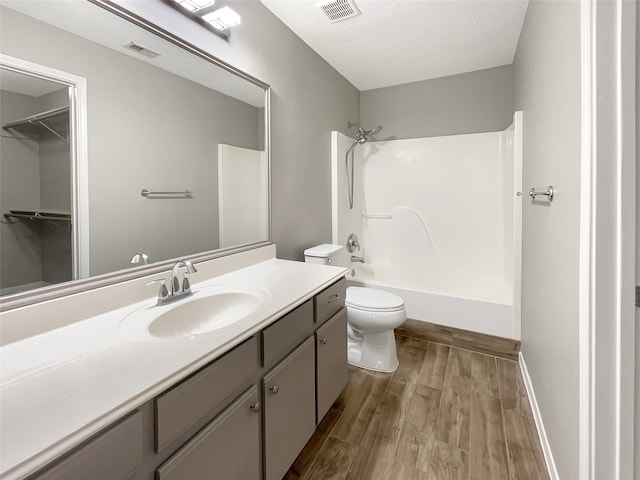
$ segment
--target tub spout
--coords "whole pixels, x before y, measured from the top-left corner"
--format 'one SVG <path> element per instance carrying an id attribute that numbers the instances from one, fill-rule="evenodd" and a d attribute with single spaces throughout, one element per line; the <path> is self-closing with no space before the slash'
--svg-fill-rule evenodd
<path id="1" fill-rule="evenodd" d="M 351 262 L 354 262 L 365 263 L 364 257 L 363 257 L 352 255 L 351 258 Z"/>

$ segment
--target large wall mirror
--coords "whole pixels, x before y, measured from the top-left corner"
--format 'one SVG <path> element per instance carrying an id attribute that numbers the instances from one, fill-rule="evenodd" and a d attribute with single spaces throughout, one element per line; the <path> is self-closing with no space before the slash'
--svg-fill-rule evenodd
<path id="1" fill-rule="evenodd" d="M 5 309 L 166 269 L 172 259 L 188 257 L 205 259 L 269 243 L 269 217 L 269 86 L 219 61 L 191 45 L 106 1 L 59 1 L 3 0 L 0 6 L 0 229 L 0 309 Z"/>

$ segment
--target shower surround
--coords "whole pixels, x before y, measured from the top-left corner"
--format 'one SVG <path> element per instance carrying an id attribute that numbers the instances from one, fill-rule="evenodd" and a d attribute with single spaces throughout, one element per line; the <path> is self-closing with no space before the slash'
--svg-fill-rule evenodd
<path id="1" fill-rule="evenodd" d="M 513 123 L 506 131 L 412 139 L 371 142 L 355 148 L 354 205 L 349 209 L 345 155 L 354 140 L 338 132 L 332 132 L 332 242 L 344 245 L 350 233 L 356 233 L 360 239 L 361 251 L 353 253 L 364 257 L 366 263 L 351 262 L 346 252 L 343 264 L 353 269 L 350 282 L 355 285 L 374 286 L 397 294 L 404 298 L 409 318 L 520 340 L 521 216 L 522 122 L 522 112 L 516 112 Z"/>

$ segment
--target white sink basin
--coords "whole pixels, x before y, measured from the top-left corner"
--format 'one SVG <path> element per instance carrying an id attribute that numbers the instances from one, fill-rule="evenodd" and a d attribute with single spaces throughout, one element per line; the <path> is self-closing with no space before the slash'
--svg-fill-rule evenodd
<path id="1" fill-rule="evenodd" d="M 225 286 L 199 288 L 193 295 L 164 306 L 153 305 L 144 307 L 127 315 L 119 325 L 119 331 L 127 337 L 148 340 L 155 338 L 165 339 L 188 338 L 221 329 L 232 325 L 246 318 L 259 310 L 268 303 L 271 297 L 268 291 L 259 287 L 236 286 Z"/>

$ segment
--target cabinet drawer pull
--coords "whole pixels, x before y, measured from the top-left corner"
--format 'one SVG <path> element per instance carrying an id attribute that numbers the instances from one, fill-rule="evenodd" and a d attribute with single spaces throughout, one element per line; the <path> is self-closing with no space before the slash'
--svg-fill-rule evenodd
<path id="1" fill-rule="evenodd" d="M 326 345 L 327 343 L 327 338 L 322 338 L 320 341 L 321 344 Z"/>
<path id="2" fill-rule="evenodd" d="M 271 394 L 276 395 L 279 391 L 279 387 L 278 385 L 274 385 L 270 387 L 269 386 L 269 390 L 273 393 Z"/>
<path id="3" fill-rule="evenodd" d="M 250 404 L 250 410 L 254 413 L 258 413 L 260 412 L 261 406 L 260 402 L 255 402 Z"/>
<path id="4" fill-rule="evenodd" d="M 328 303 L 332 303 L 340 299 L 340 294 L 335 294 L 328 297 Z"/>

